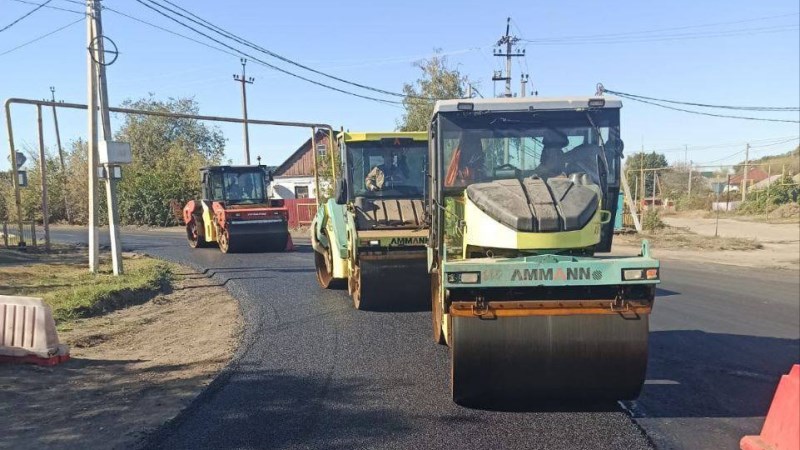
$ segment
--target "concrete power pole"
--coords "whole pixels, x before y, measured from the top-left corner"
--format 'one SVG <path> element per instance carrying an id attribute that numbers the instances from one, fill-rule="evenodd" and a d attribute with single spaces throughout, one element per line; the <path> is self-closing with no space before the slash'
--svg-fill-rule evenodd
<path id="1" fill-rule="evenodd" d="M 242 70 L 241 76 L 234 74 L 233 76 L 234 80 L 241 83 L 242 96 L 243 122 L 244 145 L 245 155 L 245 164 L 250 166 L 249 130 L 248 125 L 247 104 L 246 89 L 246 85 L 254 83 L 254 77 L 246 77 L 246 64 L 247 60 L 245 58 L 241 58 Z"/>
<path id="2" fill-rule="evenodd" d="M 746 201 L 747 185 L 748 181 L 749 165 L 749 155 L 750 145 L 748 142 L 746 145 L 746 157 L 745 161 L 743 178 L 742 183 L 742 201 Z"/>
<path id="3" fill-rule="evenodd" d="M 93 0 L 87 0 L 86 6 L 87 22 L 87 118 L 87 124 L 88 132 L 87 136 L 88 164 L 88 222 L 89 266 L 90 272 L 97 273 L 99 264 L 99 235 L 97 225 L 97 201 L 96 197 L 97 191 L 97 171 L 98 163 L 97 132 L 97 93 L 96 84 L 97 78 L 95 60 L 97 56 L 97 49 L 92 47 L 95 35 L 94 28 L 95 5 Z"/>
<path id="4" fill-rule="evenodd" d="M 504 77 L 503 75 L 496 71 L 492 78 L 493 81 L 505 81 L 505 97 L 512 97 L 511 84 L 512 77 L 511 73 L 512 61 L 512 57 L 521 57 L 525 56 L 525 52 L 524 48 L 521 52 L 512 53 L 514 45 L 519 41 L 518 37 L 510 35 L 510 26 L 511 18 L 509 17 L 507 21 L 506 33 L 498 41 L 496 45 L 501 48 L 494 51 L 494 56 L 502 57 L 506 57 L 506 68 Z M 503 44 L 505 47 L 505 53 L 502 49 Z"/>
<path id="5" fill-rule="evenodd" d="M 68 185 L 68 178 L 65 171 L 65 162 L 62 145 L 61 144 L 56 105 L 52 107 L 54 125 L 57 145 L 63 182 L 63 199 L 66 217 L 69 224 L 73 223 L 72 222 L 67 193 Z M 55 103 L 55 86 L 50 86 L 51 96 L 51 100 Z"/>
<path id="6" fill-rule="evenodd" d="M 87 0 L 87 7 L 90 11 L 90 43 L 89 47 L 91 68 L 90 75 L 94 75 L 90 80 L 90 89 L 88 111 L 89 115 L 90 160 L 90 270 L 96 273 L 99 254 L 99 250 L 95 217 L 96 213 L 96 193 L 93 189 L 96 185 L 99 158 L 98 151 L 97 114 L 97 106 L 95 102 L 99 103 L 100 116 L 103 133 L 104 146 L 106 156 L 111 151 L 107 149 L 112 142 L 107 83 L 104 41 L 101 13 L 100 0 Z M 115 167 L 110 163 L 104 163 L 104 169 L 106 176 L 106 190 L 109 224 L 110 244 L 112 252 L 112 264 L 114 276 L 124 274 L 122 260 L 115 178 L 113 173 Z M 92 255 L 94 255 L 94 264 L 92 264 Z"/>
<path id="7" fill-rule="evenodd" d="M 529 78 L 528 74 L 522 74 L 521 77 L 521 86 L 520 97 L 525 97 L 526 95 L 526 86 L 528 82 Z"/>

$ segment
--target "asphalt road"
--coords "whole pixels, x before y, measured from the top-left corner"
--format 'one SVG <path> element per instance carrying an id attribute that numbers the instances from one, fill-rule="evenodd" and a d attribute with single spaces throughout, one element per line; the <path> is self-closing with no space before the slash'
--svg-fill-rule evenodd
<path id="1" fill-rule="evenodd" d="M 686 261 L 662 261 L 663 281 L 652 317 L 648 376 L 642 396 L 635 403 L 568 406 L 544 405 L 525 411 L 492 411 L 468 409 L 453 404 L 449 398 L 447 349 L 431 342 L 430 312 L 376 313 L 355 311 L 345 291 L 324 291 L 316 284 L 311 249 L 301 241 L 294 253 L 222 255 L 217 249 L 189 250 L 181 233 L 131 232 L 124 235 L 124 247 L 195 267 L 213 282 L 223 284 L 239 299 L 246 324 L 244 339 L 230 366 L 183 413 L 147 439 L 145 446 L 156 448 L 549 448 L 638 448 L 735 449 L 742 435 L 758 433 L 780 376 L 800 359 L 800 285 L 796 271 L 748 269 Z M 85 242 L 85 232 L 74 230 L 53 231 L 54 240 Z"/>

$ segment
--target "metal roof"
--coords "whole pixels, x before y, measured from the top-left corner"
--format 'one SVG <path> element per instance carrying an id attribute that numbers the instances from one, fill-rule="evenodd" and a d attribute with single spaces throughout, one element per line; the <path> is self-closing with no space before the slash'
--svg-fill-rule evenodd
<path id="1" fill-rule="evenodd" d="M 435 104 L 433 113 L 458 111 L 458 103 L 470 103 L 474 105 L 474 111 L 519 111 L 542 110 L 570 110 L 587 109 L 589 100 L 601 98 L 606 102 L 602 108 L 622 108 L 622 103 L 619 98 L 606 96 L 581 96 L 579 97 L 528 97 L 469 99 L 438 100 Z"/>

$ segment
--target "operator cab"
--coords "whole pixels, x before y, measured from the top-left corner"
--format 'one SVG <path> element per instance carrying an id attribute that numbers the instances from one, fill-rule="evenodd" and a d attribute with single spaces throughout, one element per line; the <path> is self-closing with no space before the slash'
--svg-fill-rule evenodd
<path id="1" fill-rule="evenodd" d="M 543 233 L 581 230 L 592 219 L 600 207 L 614 216 L 618 202 L 620 167 L 623 146 L 620 136 L 620 100 L 600 97 L 549 99 L 538 98 L 449 100 L 437 102 L 431 129 L 433 170 L 438 171 L 431 188 L 435 202 L 447 209 L 448 199 L 457 209 L 458 199 L 464 195 L 479 208 L 495 220 L 517 231 Z M 603 223 L 595 251 L 610 251 L 613 228 L 612 223 Z M 440 233 L 455 235 L 446 213 L 436 213 L 433 220 L 443 222 Z"/>
<path id="2" fill-rule="evenodd" d="M 263 204 L 268 202 L 267 189 L 271 176 L 264 166 L 215 166 L 203 168 L 201 172 L 201 179 L 203 187 L 203 199 L 215 202 L 223 202 L 229 205 L 246 205 Z"/>

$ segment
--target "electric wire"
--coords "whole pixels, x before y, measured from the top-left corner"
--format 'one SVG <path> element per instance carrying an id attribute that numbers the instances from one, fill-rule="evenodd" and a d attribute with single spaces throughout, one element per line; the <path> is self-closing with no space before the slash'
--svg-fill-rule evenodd
<path id="1" fill-rule="evenodd" d="M 700 103 L 664 99 L 662 99 L 610 90 L 603 87 L 601 91 L 606 92 L 614 95 L 632 97 L 647 100 L 659 102 L 698 107 L 722 109 L 754 111 L 772 111 L 791 112 L 800 111 L 800 107 L 778 107 L 756 106 L 741 106 L 719 105 Z"/>
<path id="2" fill-rule="evenodd" d="M 166 18 L 216 43 L 237 53 L 241 56 L 245 57 L 259 64 L 264 66 L 309 83 L 345 94 L 385 104 L 394 104 L 398 105 L 402 102 L 377 98 L 356 93 L 333 86 L 305 77 L 269 63 L 225 43 L 195 28 L 180 21 L 145 2 L 144 0 L 134 0 L 138 3 Z"/>
<path id="3" fill-rule="evenodd" d="M 13 21 L 2 28 L 0 28 L 0 32 L 4 32 L 13 26 L 31 15 L 42 8 L 49 4 L 53 0 L 46 0 L 46 1 L 38 5 L 34 8 Z"/>
<path id="4" fill-rule="evenodd" d="M 712 30 L 696 33 L 663 34 L 664 32 L 694 29 L 730 25 L 734 25 L 796 16 L 800 15 L 800 13 L 784 14 L 732 21 L 717 22 L 705 24 L 691 25 L 639 31 L 585 35 L 564 36 L 548 38 L 528 39 L 522 39 L 523 41 L 537 44 L 550 43 L 577 43 L 583 41 L 593 41 L 615 39 L 620 40 L 625 38 L 640 39 L 667 38 L 680 37 L 691 37 L 696 36 L 702 33 L 709 34 L 724 32 L 732 32 L 752 31 L 756 29 L 720 30 Z"/>
<path id="5" fill-rule="evenodd" d="M 85 12 L 81 11 L 77 11 L 70 9 L 60 7 L 51 5 L 45 5 L 44 7 L 48 9 L 58 10 L 60 11 L 69 12 L 74 14 L 85 15 Z M 27 4 L 37 6 L 41 4 L 32 1 L 26 0 L 9 0 L 14 1 L 18 3 Z"/>
<path id="6" fill-rule="evenodd" d="M 763 118 L 712 113 L 701 111 L 697 111 L 665 105 L 636 97 L 632 97 L 620 92 L 616 92 L 614 95 L 634 101 L 672 110 L 677 111 L 699 115 L 714 117 L 746 120 L 771 122 L 792 123 L 800 123 L 800 120 L 777 119 L 771 118 Z M 610 91 L 604 90 L 604 92 L 612 92 Z"/>
<path id="7" fill-rule="evenodd" d="M 3 56 L 31 44 L 50 36 L 83 21 L 85 19 L 81 18 L 56 29 L 19 45 L 10 49 L 0 53 L 0 56 Z"/>
<path id="8" fill-rule="evenodd" d="M 155 0 L 145 0 L 150 3 L 203 27 L 240 44 L 289 64 L 327 78 L 356 87 L 385 95 L 403 98 L 414 98 L 428 101 L 437 99 L 435 98 L 413 96 L 374 87 L 335 76 L 303 64 L 281 55 L 245 39 L 226 30 L 204 19 L 169 0 L 162 0 L 180 11 L 167 7 Z"/>

